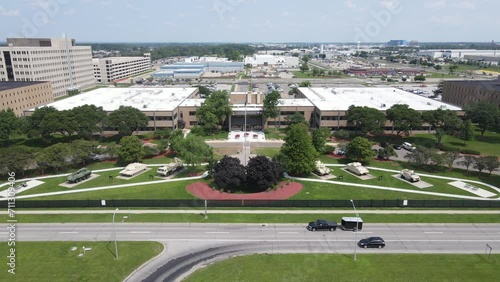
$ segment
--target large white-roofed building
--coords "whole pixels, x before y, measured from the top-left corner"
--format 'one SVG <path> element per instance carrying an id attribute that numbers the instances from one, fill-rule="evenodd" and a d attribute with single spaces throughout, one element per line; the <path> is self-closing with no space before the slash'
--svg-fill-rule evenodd
<path id="1" fill-rule="evenodd" d="M 198 92 L 198 88 L 102 88 L 84 93 L 46 105 L 51 106 L 59 110 L 69 110 L 82 105 L 94 105 L 98 107 L 102 107 L 105 112 L 110 113 L 116 110 L 121 106 L 130 106 L 141 110 L 150 120 L 148 126 L 140 131 L 153 131 L 159 129 L 172 128 L 174 129 L 178 127 L 178 121 L 180 118 L 179 106 L 187 99 L 195 97 Z M 33 113 L 35 109 L 25 111 L 25 115 L 29 116 Z M 112 131 L 112 129 L 107 130 Z"/>
<path id="2" fill-rule="evenodd" d="M 420 112 L 441 109 L 448 109 L 461 114 L 461 108 L 435 100 L 394 88 L 298 88 L 298 92 L 297 97 L 304 98 L 310 101 L 314 106 L 314 112 L 311 124 L 314 127 L 328 127 L 334 129 L 349 127 L 351 126 L 347 124 L 346 113 L 350 105 L 374 108 L 384 112 L 395 104 L 406 104 L 411 108 Z M 387 122 L 385 126 L 389 127 L 391 123 Z"/>

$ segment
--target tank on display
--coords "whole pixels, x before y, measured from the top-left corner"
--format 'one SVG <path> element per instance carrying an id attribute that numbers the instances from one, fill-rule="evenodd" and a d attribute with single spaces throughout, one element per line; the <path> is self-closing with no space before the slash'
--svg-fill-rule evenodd
<path id="1" fill-rule="evenodd" d="M 91 175 L 91 171 L 86 168 L 82 168 L 77 171 L 67 176 L 67 181 L 70 183 L 77 183 L 83 180 L 88 179 Z"/>

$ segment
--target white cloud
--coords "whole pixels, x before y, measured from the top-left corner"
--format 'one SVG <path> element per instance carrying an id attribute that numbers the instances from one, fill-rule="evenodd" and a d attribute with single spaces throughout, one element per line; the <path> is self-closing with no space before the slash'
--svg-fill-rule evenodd
<path id="1" fill-rule="evenodd" d="M 20 14 L 19 10 L 10 10 L 5 8 L 1 6 L 0 7 L 0 14 L 4 16 L 19 16 Z"/>
<path id="2" fill-rule="evenodd" d="M 467 10 L 475 9 L 476 7 L 476 6 L 472 1 L 464 0 L 462 1 L 457 2 L 459 3 L 454 3 L 453 6 L 454 7 L 462 9 L 469 9 Z"/>
<path id="3" fill-rule="evenodd" d="M 400 5 L 400 2 L 397 0 L 384 0 L 380 2 L 381 6 L 385 8 L 390 10 L 394 9 Z"/>
<path id="4" fill-rule="evenodd" d="M 353 0 L 348 0 L 343 4 L 347 7 L 353 9 L 357 8 L 357 6 L 354 2 Z"/>
<path id="5" fill-rule="evenodd" d="M 293 14 L 287 11 L 285 11 L 281 13 L 281 16 L 286 17 L 293 16 Z"/>
<path id="6" fill-rule="evenodd" d="M 462 24 L 463 22 L 461 17 L 457 15 L 445 15 L 443 16 L 434 16 L 430 19 L 431 23 L 435 24 L 451 26 L 454 26 Z"/>
<path id="7" fill-rule="evenodd" d="M 74 8 L 70 8 L 64 11 L 65 16 L 66 15 L 72 15 L 76 13 L 76 10 Z"/>
<path id="8" fill-rule="evenodd" d="M 437 1 L 428 1 L 424 2 L 424 7 L 428 9 L 440 9 L 445 8 L 447 4 L 446 5 L 446 0 L 441 0 Z"/>

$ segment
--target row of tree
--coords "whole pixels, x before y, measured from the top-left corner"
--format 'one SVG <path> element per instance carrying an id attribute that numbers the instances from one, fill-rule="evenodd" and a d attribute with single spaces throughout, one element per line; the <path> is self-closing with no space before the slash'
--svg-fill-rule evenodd
<path id="1" fill-rule="evenodd" d="M 60 111 L 53 107 L 42 107 L 35 110 L 31 116 L 25 117 L 16 117 L 11 109 L 0 111 L 0 141 L 4 143 L 8 142 L 11 135 L 15 133 L 24 134 L 32 138 L 36 137 L 47 138 L 54 134 L 60 134 L 64 136 L 75 136 L 86 139 L 90 139 L 92 135 L 102 132 L 103 128 L 112 128 L 118 130 L 120 135 L 129 135 L 140 128 L 147 126 L 149 119 L 144 113 L 134 107 L 126 106 L 122 106 L 107 116 L 102 107 L 97 107 L 94 105 L 82 105 L 69 110 L 64 110 Z"/>

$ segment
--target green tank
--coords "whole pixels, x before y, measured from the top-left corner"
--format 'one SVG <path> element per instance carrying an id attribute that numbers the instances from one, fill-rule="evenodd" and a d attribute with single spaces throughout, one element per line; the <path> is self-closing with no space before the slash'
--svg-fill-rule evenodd
<path id="1" fill-rule="evenodd" d="M 67 176 L 67 181 L 70 183 L 77 183 L 81 181 L 89 178 L 92 172 L 89 170 L 85 168 L 83 168 Z"/>

